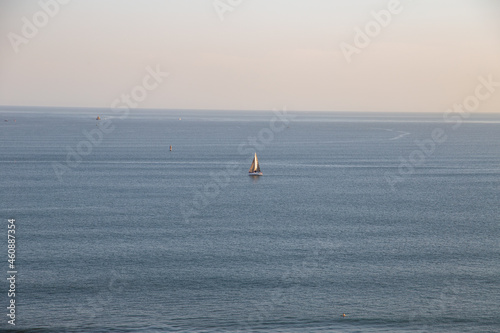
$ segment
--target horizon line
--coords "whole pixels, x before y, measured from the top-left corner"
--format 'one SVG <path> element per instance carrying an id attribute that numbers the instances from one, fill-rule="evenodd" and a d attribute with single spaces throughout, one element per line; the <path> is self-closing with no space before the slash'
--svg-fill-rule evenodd
<path id="1" fill-rule="evenodd" d="M 0 111 L 17 111 L 8 109 L 15 109 L 25 111 L 32 109 L 45 109 L 49 108 L 59 110 L 75 109 L 76 110 L 97 110 L 101 111 L 106 110 L 112 110 L 112 107 L 103 107 L 93 106 L 89 107 L 79 106 L 44 106 L 36 105 L 38 106 L 30 105 L 0 105 Z M 215 109 L 209 108 L 205 109 L 193 108 L 129 108 L 130 111 L 134 110 L 139 111 L 195 111 L 220 111 L 249 112 L 264 112 L 281 111 L 284 109 L 226 109 L 228 108 L 221 109 Z M 418 114 L 422 113 L 429 114 L 438 114 L 446 111 L 392 111 L 384 110 L 386 111 L 374 110 L 289 110 L 285 108 L 285 112 L 297 112 L 340 113 L 397 113 Z M 500 110 L 498 111 L 475 112 L 474 114 L 500 114 Z"/>

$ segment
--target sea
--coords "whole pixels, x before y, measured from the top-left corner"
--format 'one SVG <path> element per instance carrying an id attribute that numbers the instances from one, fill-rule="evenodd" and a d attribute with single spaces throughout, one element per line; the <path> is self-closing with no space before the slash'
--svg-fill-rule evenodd
<path id="1" fill-rule="evenodd" d="M 145 110 L 45 109 L 6 110 L 0 111 L 0 224 L 2 265 L 0 331 L 33 332 L 392 332 L 500 332 L 500 115 L 415 113 L 176 110 Z M 249 177 L 247 173 L 256 152 L 263 177 Z"/>

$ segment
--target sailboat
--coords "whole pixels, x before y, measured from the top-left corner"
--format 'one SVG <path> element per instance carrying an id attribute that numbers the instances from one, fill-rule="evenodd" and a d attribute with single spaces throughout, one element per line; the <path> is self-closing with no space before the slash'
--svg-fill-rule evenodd
<path id="1" fill-rule="evenodd" d="M 258 160 L 256 153 L 255 153 L 253 161 L 251 166 L 249 170 L 249 175 L 252 176 L 262 176 L 263 174 L 260 169 L 259 163 Z"/>

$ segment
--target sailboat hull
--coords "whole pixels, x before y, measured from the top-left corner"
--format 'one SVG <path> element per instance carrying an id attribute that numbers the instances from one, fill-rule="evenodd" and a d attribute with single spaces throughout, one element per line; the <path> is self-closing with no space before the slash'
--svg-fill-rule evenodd
<path id="1" fill-rule="evenodd" d="M 264 174 L 261 172 L 249 172 L 249 176 L 261 176 Z"/>

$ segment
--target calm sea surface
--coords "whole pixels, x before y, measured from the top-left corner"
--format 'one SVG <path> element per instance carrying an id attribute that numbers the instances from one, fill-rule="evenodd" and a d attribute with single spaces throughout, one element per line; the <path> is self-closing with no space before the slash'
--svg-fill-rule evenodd
<path id="1" fill-rule="evenodd" d="M 500 116 L 474 115 L 454 127 L 439 115 L 347 113 L 292 113 L 279 119 L 271 112 L 234 112 L 192 111 L 155 113 L 135 111 L 124 120 L 105 113 L 98 123 L 95 110 L 39 113 L 1 111 L 0 133 L 0 233 L 4 233 L 2 274 L 7 277 L 7 219 L 16 218 L 16 329 L 25 332 L 467 332 L 500 332 Z M 1 286 L 2 302 L 0 330 L 14 328 L 7 323 L 8 283 L 5 279 Z M 265 176 L 253 179 L 246 174 L 256 151 Z"/>

